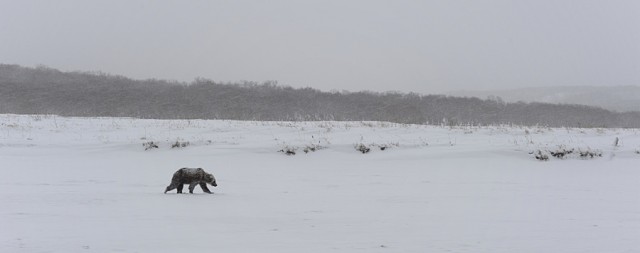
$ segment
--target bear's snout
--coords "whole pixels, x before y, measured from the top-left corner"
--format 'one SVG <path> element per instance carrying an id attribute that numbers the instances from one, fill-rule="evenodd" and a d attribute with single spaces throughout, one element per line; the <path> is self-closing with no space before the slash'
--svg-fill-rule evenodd
<path id="1" fill-rule="evenodd" d="M 217 187 L 217 183 L 215 181 L 211 183 L 212 186 Z"/>

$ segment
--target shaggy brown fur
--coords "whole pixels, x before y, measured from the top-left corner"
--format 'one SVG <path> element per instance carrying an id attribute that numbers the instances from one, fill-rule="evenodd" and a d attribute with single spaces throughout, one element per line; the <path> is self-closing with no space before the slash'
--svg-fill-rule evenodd
<path id="1" fill-rule="evenodd" d="M 189 184 L 189 193 L 193 193 L 193 191 L 196 185 L 200 185 L 200 186 L 205 193 L 212 193 L 208 188 L 206 184 L 208 183 L 217 188 L 216 178 L 211 174 L 206 172 L 201 168 L 181 168 L 173 174 L 172 180 L 170 185 L 166 187 L 164 194 L 165 193 L 174 189 L 177 189 L 177 193 L 181 195 L 184 184 Z"/>

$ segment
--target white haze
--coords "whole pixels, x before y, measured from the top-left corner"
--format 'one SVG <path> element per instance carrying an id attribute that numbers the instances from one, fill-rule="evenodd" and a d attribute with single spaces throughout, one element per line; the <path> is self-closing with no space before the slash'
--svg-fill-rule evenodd
<path id="1" fill-rule="evenodd" d="M 222 81 L 250 80 L 255 81 L 273 80 L 296 87 L 312 87 L 324 90 L 336 89 L 385 91 L 390 90 L 438 93 L 454 90 L 478 90 L 563 85 L 585 85 L 600 86 L 639 85 L 640 78 L 640 2 L 635 1 L 396 1 L 84 1 L 0 1 L 0 62 L 30 66 L 41 64 L 65 70 L 96 70 L 138 78 L 159 78 L 186 81 L 201 77 Z"/>

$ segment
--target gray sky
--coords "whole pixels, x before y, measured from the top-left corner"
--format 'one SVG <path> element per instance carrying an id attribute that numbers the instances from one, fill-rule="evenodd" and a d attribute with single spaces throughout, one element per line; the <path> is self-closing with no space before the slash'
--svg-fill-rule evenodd
<path id="1" fill-rule="evenodd" d="M 251 80 L 255 81 L 278 80 L 281 84 L 330 90 L 413 91 L 423 93 L 436 93 L 460 89 L 490 89 L 561 85 L 640 85 L 640 1 L 586 0 L 459 1 L 455 0 L 429 1 L 374 1 L 370 0 L 338 1 L 158 1 L 118 1 L 58 0 L 54 1 L 0 0 L 0 62 L 30 66 L 42 64 L 63 70 L 95 70 L 142 79 L 157 78 L 185 81 L 200 77 L 221 81 Z"/>

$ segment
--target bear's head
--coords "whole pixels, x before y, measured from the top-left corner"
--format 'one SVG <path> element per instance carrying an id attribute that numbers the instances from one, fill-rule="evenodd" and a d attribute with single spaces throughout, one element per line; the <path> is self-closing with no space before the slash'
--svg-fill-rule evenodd
<path id="1" fill-rule="evenodd" d="M 206 173 L 205 174 L 205 181 L 215 187 L 217 187 L 216 179 L 215 178 L 212 174 Z"/>

